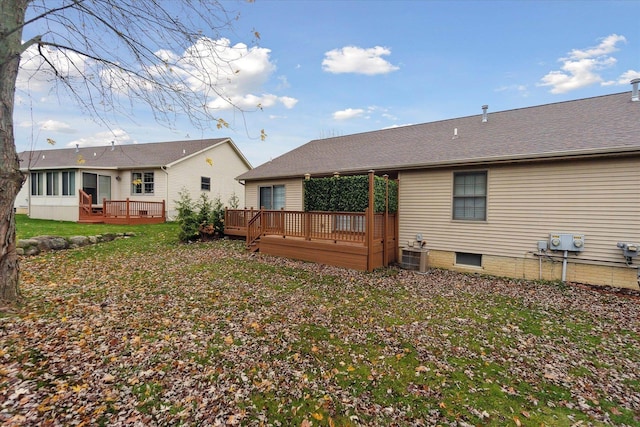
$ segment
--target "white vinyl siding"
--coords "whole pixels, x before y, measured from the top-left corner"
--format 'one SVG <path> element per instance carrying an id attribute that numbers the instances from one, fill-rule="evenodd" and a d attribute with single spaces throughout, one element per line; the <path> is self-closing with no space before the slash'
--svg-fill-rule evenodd
<path id="1" fill-rule="evenodd" d="M 446 251 L 515 257 L 524 257 L 537 249 L 537 240 L 547 240 L 550 232 L 585 233 L 585 250 L 577 258 L 619 262 L 623 260 L 616 245 L 617 241 L 640 241 L 640 197 L 638 197 L 640 160 L 636 158 L 564 162 L 541 164 L 499 166 L 488 168 L 487 209 L 487 221 L 455 221 L 451 219 L 453 188 L 451 170 L 416 171 L 400 173 L 399 217 L 400 245 L 415 238 L 416 233 L 422 233 L 429 248 Z"/>
<path id="2" fill-rule="evenodd" d="M 156 169 L 156 179 L 155 198 L 167 200 L 167 213 L 170 219 L 178 215 L 175 206 L 175 201 L 180 200 L 180 194 L 183 190 L 190 194 L 193 200 L 197 200 L 203 192 L 201 177 L 210 177 L 210 190 L 206 193 L 210 200 L 220 199 L 224 206 L 228 207 L 230 198 L 235 195 L 240 201 L 244 200 L 244 186 L 234 178 L 249 170 L 248 166 L 229 143 L 223 142 L 188 158 L 167 166 L 164 170 Z"/>

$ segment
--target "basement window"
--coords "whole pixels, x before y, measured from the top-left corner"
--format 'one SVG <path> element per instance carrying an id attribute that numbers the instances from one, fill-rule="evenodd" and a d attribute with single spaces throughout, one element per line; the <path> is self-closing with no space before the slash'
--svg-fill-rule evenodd
<path id="1" fill-rule="evenodd" d="M 477 254 L 460 252 L 456 252 L 456 262 L 455 260 L 456 265 L 461 265 L 477 267 L 482 267 L 482 254 Z"/>

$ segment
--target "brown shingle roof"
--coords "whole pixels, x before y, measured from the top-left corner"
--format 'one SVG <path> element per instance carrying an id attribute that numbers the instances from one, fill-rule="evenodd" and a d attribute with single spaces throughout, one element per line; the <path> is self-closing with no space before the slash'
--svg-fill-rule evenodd
<path id="1" fill-rule="evenodd" d="M 220 143 L 228 141 L 233 145 L 232 141 L 228 138 L 210 139 L 137 144 L 115 145 L 112 150 L 112 145 L 101 147 L 80 147 L 77 152 L 75 148 L 56 149 L 32 151 L 27 151 L 19 153 L 21 169 L 80 168 L 97 168 L 116 169 L 139 168 L 155 168 L 169 165 Z"/>
<path id="2" fill-rule="evenodd" d="M 488 112 L 488 122 L 482 123 L 482 113 L 472 116 L 312 141 L 239 176 L 240 181 L 292 177 L 301 177 L 307 173 L 314 175 L 327 175 L 334 172 L 347 173 L 365 172 L 369 170 L 386 171 L 454 165 L 464 165 L 505 161 L 517 161 L 585 155 L 620 153 L 631 151 L 640 152 L 640 102 L 632 102 L 630 92 L 498 112 Z M 457 138 L 453 135 L 457 128 Z"/>

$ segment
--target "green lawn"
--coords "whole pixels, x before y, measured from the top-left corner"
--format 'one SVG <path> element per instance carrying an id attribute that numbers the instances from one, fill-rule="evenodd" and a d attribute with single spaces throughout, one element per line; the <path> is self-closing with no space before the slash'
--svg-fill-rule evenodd
<path id="1" fill-rule="evenodd" d="M 640 425 L 640 305 L 637 298 L 575 286 L 508 280 L 433 270 L 424 275 L 391 268 L 367 273 L 250 254 L 236 241 L 178 244 L 176 224 L 107 228 L 111 232 L 136 230 L 137 236 L 83 248 L 21 259 L 23 305 L 18 311 L 0 316 L 0 425 L 114 425 L 249 425 L 302 426 L 413 425 L 504 426 Z M 18 219 L 19 234 L 91 235 L 107 227 Z"/>
<path id="2" fill-rule="evenodd" d="M 166 228 L 172 229 L 172 225 L 163 224 L 157 227 L 154 225 L 124 225 L 102 224 L 83 224 L 74 222 L 62 221 L 56 221 L 36 219 L 32 219 L 22 213 L 16 216 L 16 230 L 18 239 L 24 239 L 37 236 L 46 235 L 54 235 L 64 237 L 68 237 L 80 235 L 86 236 L 110 233 L 132 232 L 139 233 L 147 233 L 148 230 L 156 230 Z"/>

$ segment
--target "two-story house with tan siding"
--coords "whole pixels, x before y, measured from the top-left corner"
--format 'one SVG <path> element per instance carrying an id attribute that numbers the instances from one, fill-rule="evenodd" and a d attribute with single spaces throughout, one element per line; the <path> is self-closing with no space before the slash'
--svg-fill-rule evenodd
<path id="1" fill-rule="evenodd" d="M 245 206 L 293 210 L 303 210 L 303 182 L 305 175 L 313 177 L 359 174 L 372 170 L 378 175 L 386 174 L 399 181 L 398 250 L 412 244 L 419 234 L 426 240 L 430 266 L 469 272 L 528 279 L 560 280 L 638 289 L 640 257 L 618 247 L 618 243 L 640 243 L 640 105 L 637 78 L 629 92 L 505 111 L 492 112 L 484 105 L 478 115 L 312 141 L 237 177 L 245 184 Z"/>
<path id="2" fill-rule="evenodd" d="M 225 205 L 233 195 L 242 200 L 244 196 L 244 188 L 234 177 L 251 169 L 251 165 L 231 139 L 227 138 L 121 145 L 108 144 L 102 147 L 83 147 L 21 152 L 19 156 L 21 169 L 28 177 L 15 202 L 16 211 L 26 213 L 33 218 L 73 221 L 79 221 L 79 191 L 90 195 L 94 206 L 99 207 L 104 200 L 131 200 L 151 202 L 165 202 L 166 217 L 170 219 L 176 216 L 175 200 L 179 200 L 181 191 L 186 191 L 196 201 L 203 192 L 212 200 L 218 197 Z"/>

